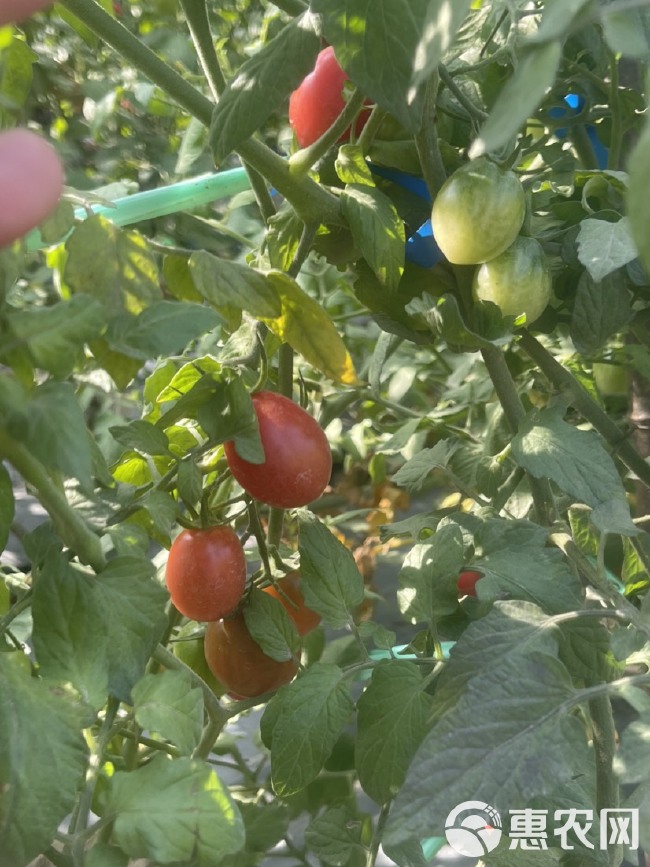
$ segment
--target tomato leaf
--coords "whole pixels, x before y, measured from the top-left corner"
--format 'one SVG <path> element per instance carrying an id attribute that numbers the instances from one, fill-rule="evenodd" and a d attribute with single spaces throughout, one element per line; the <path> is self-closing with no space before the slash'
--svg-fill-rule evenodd
<path id="1" fill-rule="evenodd" d="M 531 41 L 545 42 L 564 38 L 570 25 L 589 3 L 593 3 L 593 0 L 546 0 L 540 25 L 537 33 L 531 37 Z"/>
<path id="2" fill-rule="evenodd" d="M 8 312 L 6 320 L 12 335 L 19 341 L 25 344 L 35 365 L 60 377 L 65 377 L 70 373 L 79 356 L 84 343 L 99 335 L 105 324 L 105 316 L 103 308 L 97 300 L 86 295 L 76 295 L 68 301 L 62 301 L 50 307 Z"/>
<path id="3" fill-rule="evenodd" d="M 506 145 L 518 131 L 525 120 L 533 114 L 544 97 L 548 89 L 553 84 L 561 56 L 561 43 L 556 40 L 527 48 L 513 75 L 501 90 L 487 120 L 481 128 L 478 136 L 470 147 L 469 156 L 473 159 L 485 153 L 493 152 Z"/>
<path id="4" fill-rule="evenodd" d="M 578 255 L 579 260 L 587 269 L 594 281 L 599 282 L 614 271 L 622 267 L 636 258 L 638 254 L 637 249 L 632 237 L 630 222 L 626 216 L 615 223 L 597 219 L 586 219 L 581 222 L 577 239 Z"/>
<path id="5" fill-rule="evenodd" d="M 434 699 L 423 691 L 423 678 L 419 667 L 412 662 L 399 660 L 382 663 L 373 673 L 372 679 L 358 702 L 358 729 L 355 747 L 355 762 L 361 785 L 365 792 L 378 803 L 382 804 L 391 799 L 400 789 L 413 756 L 428 728 L 428 717 Z"/>
<path id="6" fill-rule="evenodd" d="M 143 360 L 179 353 L 185 349 L 188 343 L 216 327 L 221 322 L 217 314 L 205 306 L 188 302 L 159 301 L 150 306 L 138 315 L 126 314 L 119 315 L 111 320 L 106 335 L 106 339 L 112 349 L 131 357 Z"/>
<path id="7" fill-rule="evenodd" d="M 84 861 L 85 867 L 128 867 L 129 861 L 129 857 L 123 851 L 112 845 L 101 842 L 96 842 L 93 846 L 84 852 Z"/>
<path id="8" fill-rule="evenodd" d="M 356 375 L 351 357 L 344 344 L 330 317 L 319 303 L 304 292 L 297 283 L 288 276 L 274 270 L 267 275 L 268 281 L 275 289 L 280 299 L 281 311 L 279 316 L 263 319 L 271 331 L 292 347 L 317 369 L 336 381 L 348 384 L 356 383 Z"/>
<path id="9" fill-rule="evenodd" d="M 130 689 L 143 676 L 146 663 L 163 633 L 167 621 L 164 610 L 168 594 L 151 579 L 153 568 L 149 560 L 130 557 L 114 559 L 99 578 L 94 578 L 69 563 L 61 556 L 50 556 L 44 564 L 34 591 L 33 605 L 34 631 L 33 641 L 35 653 L 45 677 L 72 683 L 92 707 L 99 708 L 104 704 L 108 692 L 125 701 L 130 701 Z"/>
<path id="10" fill-rule="evenodd" d="M 203 403 L 198 407 L 196 415 L 204 431 L 217 443 L 234 440 L 237 452 L 242 458 L 253 463 L 260 464 L 264 462 L 265 456 L 259 433 L 259 426 L 250 395 L 241 379 L 234 379 L 229 382 L 217 383 L 217 387 L 210 400 Z"/>
<path id="11" fill-rule="evenodd" d="M 404 269 L 404 252 L 405 236 L 403 224 L 395 208 L 388 197 L 375 188 L 366 184 L 347 184 L 342 196 L 342 211 L 349 225 L 355 243 L 381 283 L 391 290 L 396 290 Z"/>
<path id="12" fill-rule="evenodd" d="M 496 304 L 489 302 L 474 305 L 473 312 L 475 323 L 472 328 L 467 324 L 456 297 L 446 293 L 437 299 L 425 292 L 421 298 L 413 299 L 405 308 L 410 315 L 420 314 L 434 334 L 439 335 L 455 350 L 474 350 L 492 345 L 501 346 L 508 342 L 512 336 L 511 325 L 514 321 L 513 317 L 504 318 Z"/>
<path id="13" fill-rule="evenodd" d="M 451 4 L 446 0 L 429 0 L 425 19 L 420 38 L 415 50 L 412 77 L 412 86 L 416 88 L 428 81 L 447 51 L 452 47 L 456 33 L 464 21 L 471 6 L 471 0 L 455 0 Z"/>
<path id="14" fill-rule="evenodd" d="M 310 850 L 319 860 L 321 864 L 342 867 L 351 863 L 360 863 L 360 859 L 366 855 L 367 850 L 361 843 L 361 826 L 346 806 L 334 806 L 326 809 L 319 815 L 312 820 L 305 832 L 305 840 Z"/>
<path id="15" fill-rule="evenodd" d="M 617 271 L 597 281 L 586 271 L 579 278 L 571 320 L 570 331 L 575 348 L 582 354 L 589 355 L 602 347 L 608 338 L 620 330 L 631 320 L 633 313 L 630 300 L 630 295 L 623 274 Z"/>
<path id="16" fill-rule="evenodd" d="M 489 667 L 479 664 L 455 702 L 431 728 L 415 755 L 404 784 L 396 798 L 387 825 L 385 839 L 388 844 L 398 844 L 413 837 L 443 833 L 445 816 L 465 798 L 469 789 L 474 797 L 503 810 L 522 805 L 580 774 L 593 773 L 593 759 L 583 724 L 567 712 L 567 702 L 577 699 L 567 669 L 552 655 L 526 647 L 518 649 L 510 637 L 508 652 Z M 486 634 L 492 625 L 486 616 L 472 635 Z M 512 626 L 516 625 L 518 607 L 513 605 L 509 610 Z M 455 667 L 450 660 L 448 677 L 453 676 Z M 472 754 L 472 763 L 464 761 L 469 749 Z M 463 636 L 461 642 L 476 624 L 472 624 Z M 497 624 L 500 632 L 503 627 L 502 617 Z M 462 662 L 462 671 L 467 672 L 467 663 Z M 518 698 L 514 705 L 511 700 L 514 694 Z"/>
<path id="17" fill-rule="evenodd" d="M 240 851 L 245 845 L 244 825 L 237 806 L 211 766 L 207 763 L 182 757 L 173 761 L 157 756 L 147 764 L 131 772 L 117 772 L 112 781 L 106 811 L 113 821 L 113 840 L 132 858 L 143 858 L 164 864 L 172 862 L 194 862 L 199 867 L 216 867 L 223 859 Z"/>
<path id="18" fill-rule="evenodd" d="M 433 470 L 447 467 L 450 460 L 458 447 L 458 443 L 451 440 L 440 440 L 433 448 L 424 449 L 419 452 L 402 466 L 393 477 L 394 484 L 411 492 L 417 491 L 426 483 L 427 477 Z"/>
<path id="19" fill-rule="evenodd" d="M 463 537 L 458 525 L 450 524 L 437 530 L 430 543 L 416 545 L 407 553 L 398 577 L 399 589 L 397 594 L 400 611 L 409 622 L 414 623 L 422 622 L 427 623 L 449 614 L 453 614 L 458 608 L 457 578 L 463 566 L 464 550 Z"/>
<path id="20" fill-rule="evenodd" d="M 647 10 L 642 8 L 608 12 L 605 6 L 601 11 L 602 18 L 603 32 L 607 43 L 613 52 L 624 56 L 647 61 L 650 56 L 650 14 Z"/>
<path id="21" fill-rule="evenodd" d="M 300 541 L 300 569 L 302 578 L 301 589 L 307 606 L 320 614 L 326 624 L 334 628 L 342 628 L 350 622 L 352 609 L 361 603 L 364 595 L 363 580 L 352 554 L 315 516 L 301 509 L 299 513 Z"/>
<path id="22" fill-rule="evenodd" d="M 136 450 L 147 455 L 169 456 L 169 442 L 167 437 L 161 429 L 145 421 L 137 419 L 127 425 L 113 426 L 108 429 L 116 441 L 126 448 Z"/>
<path id="23" fill-rule="evenodd" d="M 632 522 L 622 482 L 611 457 L 604 447 L 602 439 L 593 431 L 580 430 L 566 423 L 561 416 L 562 410 L 554 408 L 528 414 L 512 442 L 512 451 L 517 463 L 537 478 L 549 478 L 568 494 L 593 508 L 592 520 L 602 531 L 619 533 L 623 535 L 637 535 L 639 531 Z"/>
<path id="24" fill-rule="evenodd" d="M 281 602 L 260 590 L 254 588 L 249 595 L 247 604 L 243 610 L 246 625 L 252 637 L 260 646 L 266 655 L 279 662 L 289 661 L 300 649 L 300 637 L 291 619 Z"/>
<path id="25" fill-rule="evenodd" d="M 135 717 L 140 727 L 155 732 L 176 745 L 183 754 L 190 754 L 200 741 L 204 716 L 203 696 L 201 690 L 193 686 L 188 673 L 179 671 L 164 671 L 156 674 L 146 674 L 133 686 L 132 693 Z"/>
<path id="26" fill-rule="evenodd" d="M 138 232 L 122 230 L 102 216 L 97 215 L 89 218 L 75 228 L 65 245 L 68 256 L 64 271 L 64 280 L 74 292 L 90 295 L 97 299 L 108 313 L 116 314 L 125 310 L 137 314 L 153 302 L 162 298 L 157 266 L 145 240 Z"/>
<path id="27" fill-rule="evenodd" d="M 15 510 L 15 503 L 13 491 L 13 484 L 8 472 L 2 463 L 0 463 L 0 552 L 4 551 L 7 544 Z"/>
<path id="28" fill-rule="evenodd" d="M 230 309 L 245 310 L 254 316 L 272 318 L 280 315 L 281 308 L 275 287 L 262 274 L 247 266 L 221 259 L 205 251 L 198 251 L 190 257 L 189 265 L 192 278 L 198 291 L 216 310 L 222 314 Z"/>
<path id="29" fill-rule="evenodd" d="M 326 40 L 334 46 L 337 59 L 352 80 L 363 92 L 396 117 L 398 121 L 410 131 L 415 132 L 420 128 L 423 108 L 423 90 L 420 79 L 414 84 L 414 78 L 421 70 L 420 64 L 429 63 L 434 56 L 434 43 L 425 49 L 422 43 L 430 12 L 431 0 L 411 0 L 405 15 L 405 7 L 390 0 L 375 0 L 371 8 L 365 0 L 312 0 L 311 9 L 322 16 L 322 29 Z"/>
<path id="30" fill-rule="evenodd" d="M 232 150 L 258 130 L 273 111 L 281 106 L 292 91 L 312 69 L 320 46 L 319 36 L 314 32 L 312 15 L 308 12 L 292 20 L 280 33 L 240 67 L 237 74 L 221 95 L 212 117 L 209 140 L 215 163 L 219 166 Z"/>
<path id="31" fill-rule="evenodd" d="M 353 709 L 353 702 L 342 672 L 337 666 L 317 662 L 294 682 L 282 688 L 272 700 L 269 706 L 276 705 L 271 713 L 274 720 L 271 741 L 271 774 L 274 791 L 282 798 L 301 790 L 317 777 L 330 754 Z"/>
<path id="32" fill-rule="evenodd" d="M 6 659 L 6 654 L 0 653 L 0 778 L 4 782 L 0 791 L 0 867 L 24 867 L 49 845 L 59 825 L 72 808 L 86 768 L 88 749 L 81 729 L 90 724 L 81 706 L 60 690 L 55 691 L 44 681 L 26 676 Z"/>

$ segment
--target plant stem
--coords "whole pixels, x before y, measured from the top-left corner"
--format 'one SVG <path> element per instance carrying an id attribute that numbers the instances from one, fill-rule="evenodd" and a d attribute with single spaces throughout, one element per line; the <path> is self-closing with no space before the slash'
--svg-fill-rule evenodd
<path id="1" fill-rule="evenodd" d="M 62 0 L 62 4 L 123 57 L 162 89 L 183 108 L 206 126 L 210 126 L 214 107 L 212 102 L 163 61 L 118 21 L 114 19 L 94 0 Z M 291 202 L 299 215 L 307 222 L 340 222 L 338 199 L 307 176 L 296 178 L 292 176 L 287 162 L 265 145 L 253 138 L 239 144 L 237 151 L 242 159 L 249 163 Z"/>
<path id="2" fill-rule="evenodd" d="M 390 801 L 382 805 L 374 831 L 370 847 L 367 853 L 366 863 L 366 867 L 374 867 L 377 857 L 384 830 L 390 810 L 391 803 Z"/>
<path id="3" fill-rule="evenodd" d="M 466 95 L 453 79 L 444 65 L 440 64 L 438 68 L 440 79 L 453 95 L 461 106 L 466 110 L 470 117 L 480 125 L 488 117 L 487 113 L 480 108 L 470 99 Z"/>
<path id="4" fill-rule="evenodd" d="M 362 106 L 365 98 L 362 92 L 355 90 L 341 113 L 330 127 L 315 141 L 310 145 L 294 153 L 289 159 L 289 165 L 294 176 L 300 176 L 306 174 L 317 161 L 326 154 L 345 132 L 354 120 Z"/>
<path id="5" fill-rule="evenodd" d="M 15 618 L 30 606 L 32 597 L 33 590 L 30 589 L 20 598 L 0 620 L 0 635 L 3 635 L 8 629 Z"/>
<path id="6" fill-rule="evenodd" d="M 623 136 L 622 121 L 622 108 L 619 90 L 619 69 L 617 56 L 610 52 L 610 97 L 611 123 L 610 146 L 607 161 L 607 168 L 610 170 L 618 170 L 620 167 Z"/>
<path id="7" fill-rule="evenodd" d="M 504 412 L 506 420 L 513 434 L 517 433 L 521 422 L 525 416 L 525 412 L 506 362 L 502 351 L 495 347 L 491 346 L 482 349 L 481 353 L 485 364 Z M 527 474 L 538 522 L 544 526 L 550 525 L 549 506 L 552 502 L 552 496 L 548 482 L 544 480 L 537 479 L 531 475 Z"/>
<path id="8" fill-rule="evenodd" d="M 439 84 L 439 76 L 436 71 L 428 80 L 425 100 L 423 125 L 415 136 L 415 142 L 422 169 L 423 175 L 432 198 L 434 197 L 446 179 L 446 172 L 439 148 L 436 121 L 436 103 Z"/>
<path id="9" fill-rule="evenodd" d="M 0 428 L 0 459 L 7 459 L 22 476 L 26 483 L 34 489 L 37 497 L 52 519 L 57 532 L 65 544 L 78 556 L 80 561 L 92 567 L 95 572 L 100 572 L 106 565 L 99 537 L 69 504 L 63 491 L 54 483 L 44 466 L 29 452 L 25 446 L 15 440 L 4 430 Z"/>
<path id="10" fill-rule="evenodd" d="M 219 97 L 226 87 L 226 82 L 215 51 L 205 0 L 181 0 L 181 4 L 195 49 L 202 69 L 209 86 L 214 103 L 218 102 Z"/>
<path id="11" fill-rule="evenodd" d="M 598 164 L 592 144 L 589 138 L 584 124 L 576 124 L 570 128 L 569 136 L 578 156 L 580 163 L 584 169 L 598 169 Z"/>
<path id="12" fill-rule="evenodd" d="M 561 365 L 541 343 L 524 329 L 521 333 L 520 344 L 522 348 L 558 390 L 569 397 L 571 403 L 586 420 L 590 422 L 612 448 L 623 464 L 639 478 L 650 489 L 650 465 L 642 458 L 615 423 L 610 418 L 592 399 L 588 393 L 569 371 Z"/>
<path id="13" fill-rule="evenodd" d="M 271 578 L 271 569 L 266 542 L 260 521 L 255 501 L 251 500 L 248 507 L 249 521 L 249 525 L 257 543 L 264 570 L 264 576 L 269 579 Z"/>
<path id="14" fill-rule="evenodd" d="M 366 155 L 383 122 L 387 115 L 387 112 L 379 106 L 375 105 L 357 140 L 357 144 L 364 155 Z"/>
<path id="15" fill-rule="evenodd" d="M 598 811 L 617 808 L 620 803 L 620 789 L 612 768 L 616 745 L 616 733 L 611 704 L 609 696 L 605 695 L 592 699 L 589 703 L 589 710 L 591 719 L 594 748 L 596 762 L 597 804 Z"/>

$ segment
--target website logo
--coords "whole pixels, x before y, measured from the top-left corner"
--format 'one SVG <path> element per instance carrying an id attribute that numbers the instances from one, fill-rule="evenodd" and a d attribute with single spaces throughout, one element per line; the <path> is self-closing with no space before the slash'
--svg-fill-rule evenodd
<path id="1" fill-rule="evenodd" d="M 447 841 L 452 848 L 460 854 L 469 857 L 481 857 L 495 850 L 501 841 L 502 833 L 502 826 L 500 814 L 495 808 L 482 801 L 466 801 L 455 807 L 448 815 L 445 825 L 445 833 Z"/>

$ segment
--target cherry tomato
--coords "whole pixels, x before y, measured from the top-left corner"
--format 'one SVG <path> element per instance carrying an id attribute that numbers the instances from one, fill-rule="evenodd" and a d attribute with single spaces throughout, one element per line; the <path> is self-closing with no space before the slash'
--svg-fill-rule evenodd
<path id="1" fill-rule="evenodd" d="M 521 184 L 513 172 L 504 171 L 486 157 L 481 157 L 460 167 L 447 180 L 440 189 L 433 203 L 431 222 L 436 242 L 449 262 L 456 264 L 476 264 L 485 262 L 500 254 L 513 243 L 521 228 L 525 214 L 525 194 Z"/>
<path id="2" fill-rule="evenodd" d="M 306 606 L 300 588 L 300 576 L 298 572 L 289 574 L 278 583 L 282 593 L 273 585 L 263 588 L 265 592 L 282 602 L 287 612 L 293 621 L 299 634 L 303 636 L 315 629 L 321 621 L 320 615 Z M 288 601 L 282 594 L 286 594 Z"/>
<path id="3" fill-rule="evenodd" d="M 175 539 L 170 550 L 166 568 L 166 582 L 173 603 L 180 612 L 191 619 L 201 621 L 216 621 L 230 614 L 238 605 L 244 592 L 246 580 L 246 563 L 243 549 L 238 537 L 229 527 L 214 527 L 209 529 L 185 529 Z"/>
<path id="4" fill-rule="evenodd" d="M 189 623 L 181 628 L 176 640 L 172 643 L 172 652 L 205 682 L 218 697 L 226 692 L 224 685 L 213 675 L 206 662 L 204 650 L 204 635 L 197 631 L 196 623 Z"/>
<path id="5" fill-rule="evenodd" d="M 290 399 L 273 392 L 263 391 L 253 396 L 252 400 L 257 417 L 265 459 L 262 464 L 250 463 L 239 456 L 232 441 L 224 443 L 225 453 L 230 470 L 237 481 L 251 496 L 273 507 L 292 508 L 306 505 L 319 497 L 329 482 L 332 466 L 332 459 L 327 438 L 315 419 Z"/>
<path id="6" fill-rule="evenodd" d="M 595 382 L 600 394 L 604 397 L 623 397 L 627 396 L 628 390 L 628 374 L 625 367 L 611 363 L 595 362 L 593 365 L 593 373 Z"/>
<path id="7" fill-rule="evenodd" d="M 480 266 L 475 272 L 473 284 L 473 295 L 476 300 L 490 301 L 496 304 L 504 315 L 515 316 L 526 314 L 526 324 L 531 324 L 541 315 L 550 300 L 552 288 L 551 274 L 541 245 L 534 238 L 519 236 L 514 243 L 498 256 Z"/>
<path id="8" fill-rule="evenodd" d="M 297 663 L 293 660 L 278 662 L 265 654 L 249 633 L 242 613 L 239 612 L 232 617 L 207 624 L 204 646 L 206 662 L 216 678 L 222 682 L 232 696 L 239 698 L 253 698 L 275 689 L 293 679 L 298 669 Z"/>
<path id="9" fill-rule="evenodd" d="M 289 110 L 289 119 L 298 143 L 301 148 L 307 147 L 323 135 L 336 120 L 346 105 L 343 93 L 348 76 L 340 66 L 335 56 L 333 47 L 329 46 L 319 53 L 314 70 L 308 75 L 290 97 Z M 355 128 L 358 135 L 370 115 L 368 109 L 359 113 Z M 349 130 L 339 139 L 344 140 L 349 137 Z"/>
<path id="10" fill-rule="evenodd" d="M 478 581 L 483 577 L 482 573 L 475 570 L 464 570 L 459 575 L 457 584 L 459 593 L 459 595 L 477 596 L 475 588 Z"/>

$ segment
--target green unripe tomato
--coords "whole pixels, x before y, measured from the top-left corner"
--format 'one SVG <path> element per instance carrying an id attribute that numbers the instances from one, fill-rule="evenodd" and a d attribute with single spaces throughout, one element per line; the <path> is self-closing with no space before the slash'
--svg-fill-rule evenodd
<path id="1" fill-rule="evenodd" d="M 619 365 L 608 363 L 599 363 L 597 362 L 593 364 L 593 374 L 596 385 L 600 393 L 604 397 L 623 397 L 627 396 L 628 388 L 628 377 L 627 370 L 623 367 Z"/>
<path id="2" fill-rule="evenodd" d="M 545 309 L 550 299 L 552 283 L 551 276 L 542 247 L 535 239 L 521 236 L 517 238 L 503 253 L 476 268 L 473 283 L 473 296 L 475 300 L 492 302 L 498 306 L 504 316 L 519 316 L 525 313 L 527 326 L 535 321 Z"/>
<path id="3" fill-rule="evenodd" d="M 180 631 L 177 640 L 173 642 L 172 651 L 176 657 L 186 664 L 190 669 L 200 676 L 218 697 L 222 696 L 226 691 L 225 687 L 214 675 L 209 668 L 205 659 L 203 634 L 198 631 L 195 623 L 185 625 Z"/>
<path id="4" fill-rule="evenodd" d="M 431 221 L 436 242 L 449 262 L 456 264 L 479 264 L 494 258 L 510 246 L 518 235 L 524 220 L 526 205 L 523 187 L 513 172 L 502 170 L 485 156 L 460 166 L 442 186 L 433 204 Z"/>

